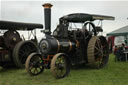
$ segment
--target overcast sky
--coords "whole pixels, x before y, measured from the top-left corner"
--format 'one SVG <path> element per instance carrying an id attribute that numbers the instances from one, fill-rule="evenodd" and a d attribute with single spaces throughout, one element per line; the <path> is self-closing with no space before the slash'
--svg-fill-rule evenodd
<path id="1" fill-rule="evenodd" d="M 61 16 L 72 13 L 78 13 L 76 12 L 83 13 L 98 14 L 102 15 L 106 15 L 113 16 L 115 17 L 115 21 L 104 21 L 103 24 L 103 28 L 105 33 L 107 33 L 117 29 L 126 25 L 128 25 L 128 19 L 127 21 L 128 13 L 127 9 L 128 7 L 128 1 L 44 1 L 39 1 L 41 0 L 35 1 L 32 0 L 28 1 L 29 0 L 25 1 L 21 0 L 17 1 L 3 0 L 0 3 L 1 9 L 0 13 L 1 12 L 0 20 L 5 20 L 14 21 L 25 22 L 40 23 L 44 25 L 44 13 L 42 5 L 43 4 L 46 2 L 51 2 L 49 3 L 53 4 L 52 11 L 52 30 L 55 29 L 57 24 L 58 24 L 58 20 Z"/>

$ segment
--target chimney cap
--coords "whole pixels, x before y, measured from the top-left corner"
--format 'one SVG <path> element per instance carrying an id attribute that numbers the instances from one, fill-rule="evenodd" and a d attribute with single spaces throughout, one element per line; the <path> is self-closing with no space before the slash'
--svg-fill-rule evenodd
<path id="1" fill-rule="evenodd" d="M 51 8 L 53 5 L 50 3 L 46 3 L 42 5 L 44 8 Z"/>

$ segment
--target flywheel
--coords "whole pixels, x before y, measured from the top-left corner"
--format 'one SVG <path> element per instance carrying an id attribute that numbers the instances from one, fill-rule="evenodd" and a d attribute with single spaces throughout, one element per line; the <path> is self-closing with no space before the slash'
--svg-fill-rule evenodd
<path id="1" fill-rule="evenodd" d="M 8 30 L 8 31 L 4 33 L 3 37 L 4 39 L 4 43 L 7 48 L 12 50 L 15 46 L 17 43 L 21 41 L 20 34 L 15 30 Z"/>

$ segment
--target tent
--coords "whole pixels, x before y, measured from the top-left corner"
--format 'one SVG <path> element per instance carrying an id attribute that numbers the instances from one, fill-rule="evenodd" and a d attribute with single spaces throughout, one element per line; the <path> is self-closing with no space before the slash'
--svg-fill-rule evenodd
<path id="1" fill-rule="evenodd" d="M 113 49 L 113 46 L 121 44 L 120 45 L 123 43 L 127 45 L 128 47 L 128 42 L 127 44 L 128 40 L 128 25 L 123 27 L 122 27 L 109 33 L 107 33 L 108 40 L 109 48 Z"/>
<path id="2" fill-rule="evenodd" d="M 125 26 L 116 30 L 113 31 L 107 34 L 107 36 L 127 36 L 128 34 L 128 25 L 126 26 Z"/>

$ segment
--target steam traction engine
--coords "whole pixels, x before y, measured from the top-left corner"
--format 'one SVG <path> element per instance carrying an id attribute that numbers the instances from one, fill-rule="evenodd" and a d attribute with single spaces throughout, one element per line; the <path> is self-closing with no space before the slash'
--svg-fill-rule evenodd
<path id="1" fill-rule="evenodd" d="M 5 67 L 3 68 L 7 68 L 11 66 L 12 67 L 13 65 L 13 67 L 15 66 L 19 68 L 23 68 L 25 63 L 26 59 L 31 52 L 36 52 L 38 51 L 37 47 L 36 43 L 37 44 L 36 34 L 35 33 L 35 29 L 40 28 L 42 29 L 44 27 L 40 24 L 24 23 L 19 22 L 5 21 L 0 21 L 0 66 Z M 24 40 L 26 39 L 18 33 L 21 31 L 28 31 L 29 33 L 29 37 L 31 33 L 33 38 L 34 39 L 30 38 L 28 40 Z"/>
<path id="2" fill-rule="evenodd" d="M 105 66 L 107 64 L 109 56 L 107 40 L 106 39 L 104 36 L 97 36 L 99 32 L 101 32 L 103 31 L 101 26 L 95 26 L 93 22 L 96 20 L 98 20 L 102 22 L 102 20 L 114 20 L 114 17 L 110 16 L 95 15 L 82 13 L 77 13 L 71 14 L 64 16 L 59 19 L 59 24 L 52 34 L 51 33 L 50 24 L 51 14 L 51 9 L 49 9 L 53 6 L 50 4 L 44 4 L 45 18 L 45 28 L 44 32 L 46 37 L 41 40 L 39 44 L 39 48 L 40 52 L 38 53 L 34 53 L 30 54 L 26 61 L 26 68 L 27 72 L 31 75 L 37 75 L 43 72 L 44 68 L 51 68 L 51 70 L 55 78 L 62 78 L 68 75 L 70 71 L 70 67 L 71 65 L 86 64 L 91 64 L 97 68 L 101 68 Z M 82 27 L 80 28 L 72 28 L 71 25 L 73 23 L 81 23 Z"/>

